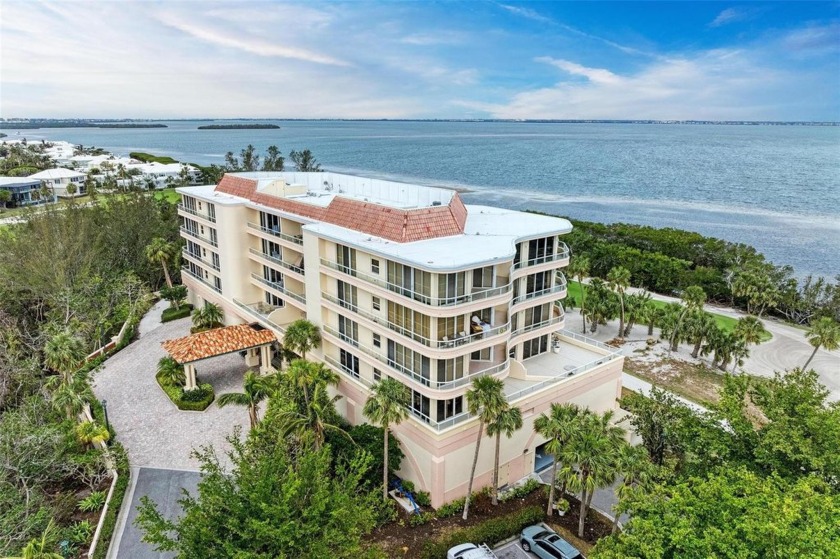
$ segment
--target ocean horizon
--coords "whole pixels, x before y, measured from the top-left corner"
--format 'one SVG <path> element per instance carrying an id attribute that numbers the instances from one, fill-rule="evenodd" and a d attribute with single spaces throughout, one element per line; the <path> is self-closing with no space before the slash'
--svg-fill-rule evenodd
<path id="1" fill-rule="evenodd" d="M 811 274 L 833 277 L 840 271 L 840 128 L 834 126 L 749 126 L 734 124 L 672 124 L 480 121 L 235 120 L 201 120 L 148 120 L 168 124 L 168 128 L 134 129 L 75 128 L 3 130 L 11 138 L 26 137 L 29 141 L 62 140 L 101 147 L 119 155 L 142 151 L 200 164 L 222 164 L 226 151 L 236 152 L 251 143 L 262 153 L 268 145 L 277 145 L 284 152 L 309 148 L 325 169 L 461 190 L 466 203 L 495 205 L 524 210 L 537 210 L 578 219 L 609 223 L 620 222 L 685 229 L 754 246 L 776 264 L 791 264 L 799 277 Z M 196 130 L 209 122 L 259 122 L 279 124 L 280 130 Z"/>

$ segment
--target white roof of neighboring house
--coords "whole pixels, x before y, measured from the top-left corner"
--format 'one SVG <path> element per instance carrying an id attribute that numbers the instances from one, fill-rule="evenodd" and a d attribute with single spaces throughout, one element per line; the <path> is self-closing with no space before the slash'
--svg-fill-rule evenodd
<path id="1" fill-rule="evenodd" d="M 77 171 L 64 168 L 54 168 L 41 171 L 30 175 L 29 178 L 36 179 L 47 179 L 70 178 L 84 177 L 84 174 Z"/>
<path id="2" fill-rule="evenodd" d="M 29 185 L 33 183 L 37 183 L 40 184 L 37 179 L 32 179 L 29 177 L 7 177 L 3 176 L 5 177 L 0 177 L 0 186 Z"/>

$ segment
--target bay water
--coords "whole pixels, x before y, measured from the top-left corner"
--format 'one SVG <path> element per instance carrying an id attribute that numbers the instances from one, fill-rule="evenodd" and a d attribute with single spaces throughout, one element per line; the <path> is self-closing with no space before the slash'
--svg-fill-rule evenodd
<path id="1" fill-rule="evenodd" d="M 798 276 L 814 274 L 832 277 L 840 273 L 840 127 L 719 125 L 494 122 L 329 121 L 258 121 L 281 126 L 270 130 L 200 130 L 196 127 L 216 121 L 163 121 L 167 129 L 112 129 L 76 128 L 3 131 L 13 138 L 60 140 L 101 147 L 121 156 L 139 150 L 199 164 L 223 163 L 226 151 L 236 152 L 251 143 L 262 153 L 268 145 L 277 145 L 284 152 L 309 148 L 326 170 L 462 189 L 465 202 L 535 210 L 598 222 L 622 222 L 681 228 L 754 246 L 775 263 L 793 265 Z"/>

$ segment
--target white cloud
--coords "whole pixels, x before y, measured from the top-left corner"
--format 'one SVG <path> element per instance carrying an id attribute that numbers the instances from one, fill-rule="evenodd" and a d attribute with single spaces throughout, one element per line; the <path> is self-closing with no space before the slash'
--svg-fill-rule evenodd
<path id="1" fill-rule="evenodd" d="M 520 119 L 704 119 L 716 120 L 737 119 L 779 119 L 779 102 L 768 99 L 767 91 L 777 92 L 785 84 L 787 76 L 756 65 L 747 52 L 732 50 L 712 50 L 692 56 L 653 62 L 641 71 L 625 75 L 618 75 L 608 70 L 591 68 L 566 60 L 541 57 L 536 61 L 549 64 L 575 76 L 585 77 L 585 81 L 559 81 L 555 86 L 517 92 L 507 103 L 477 103 L 461 100 L 461 106 L 487 111 L 495 118 Z"/>
<path id="2" fill-rule="evenodd" d="M 722 10 L 713 21 L 709 23 L 709 27 L 717 27 L 741 21 L 747 21 L 752 19 L 762 12 L 762 8 L 753 7 L 747 8 L 743 7 L 733 8 L 735 7 Z"/>
<path id="3" fill-rule="evenodd" d="M 420 46 L 447 45 L 451 45 L 462 44 L 465 40 L 464 34 L 450 31 L 436 31 L 433 33 L 417 33 L 405 36 L 399 41 L 405 44 Z"/>
<path id="4" fill-rule="evenodd" d="M 509 5 L 501 4 L 499 6 L 511 13 L 524 18 L 543 23 L 554 23 L 554 20 L 532 9 Z"/>

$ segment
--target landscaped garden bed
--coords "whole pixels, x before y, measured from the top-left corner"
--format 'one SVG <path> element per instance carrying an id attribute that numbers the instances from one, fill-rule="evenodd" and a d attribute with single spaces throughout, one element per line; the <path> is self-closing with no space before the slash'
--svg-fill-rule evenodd
<path id="1" fill-rule="evenodd" d="M 193 306 L 189 304 L 184 304 L 177 308 L 173 307 L 168 307 L 162 311 L 161 318 L 161 322 L 164 323 L 183 318 L 189 317 L 193 311 Z"/>
<path id="2" fill-rule="evenodd" d="M 197 388 L 192 390 L 186 391 L 180 386 L 172 383 L 165 378 L 165 375 L 160 372 L 156 375 L 156 379 L 159 385 L 180 411 L 203 411 L 215 400 L 215 394 L 212 385 L 208 383 L 199 383 Z"/>

